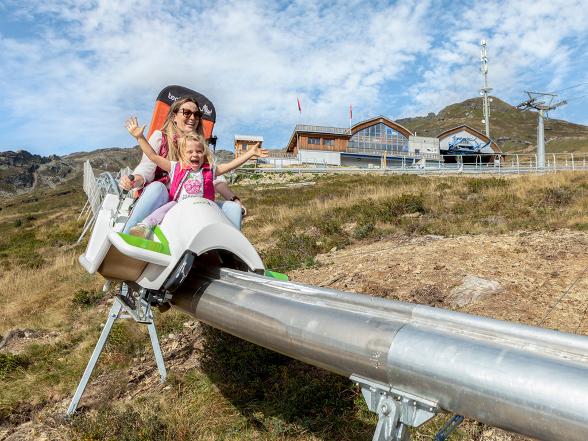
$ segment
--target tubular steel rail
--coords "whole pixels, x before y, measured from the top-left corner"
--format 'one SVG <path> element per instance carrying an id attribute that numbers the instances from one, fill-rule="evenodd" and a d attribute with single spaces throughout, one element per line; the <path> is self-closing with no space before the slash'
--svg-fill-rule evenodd
<path id="1" fill-rule="evenodd" d="M 484 423 L 544 440 L 584 441 L 588 439 L 588 416 L 585 407 L 588 402 L 588 338 L 580 336 L 440 309 L 271 279 L 251 273 L 216 268 L 205 275 L 192 273 L 172 299 L 173 306 L 216 328 L 275 351 L 350 378 L 360 386 L 370 409 L 380 416 L 373 440 L 408 440 L 408 426 L 418 426 L 443 410 L 466 416 Z"/>

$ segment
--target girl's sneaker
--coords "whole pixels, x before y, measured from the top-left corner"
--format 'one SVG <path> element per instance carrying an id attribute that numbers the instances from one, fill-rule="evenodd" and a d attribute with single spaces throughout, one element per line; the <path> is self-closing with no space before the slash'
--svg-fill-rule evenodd
<path id="1" fill-rule="evenodd" d="M 151 232 L 151 228 L 147 225 L 142 223 L 139 223 L 134 226 L 130 228 L 129 233 L 131 235 L 144 238 L 148 238 Z"/>

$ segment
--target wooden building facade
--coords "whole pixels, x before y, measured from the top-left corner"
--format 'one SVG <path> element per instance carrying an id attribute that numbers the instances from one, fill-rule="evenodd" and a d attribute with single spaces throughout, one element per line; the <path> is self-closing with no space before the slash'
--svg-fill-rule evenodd
<path id="1" fill-rule="evenodd" d="M 300 150 L 316 150 L 342 152 L 371 151 L 389 154 L 407 152 L 409 151 L 408 138 L 413 135 L 408 129 L 383 116 L 373 118 L 358 123 L 349 128 L 340 128 L 297 124 L 287 146 L 286 151 L 295 154 Z"/>
<path id="2" fill-rule="evenodd" d="M 234 146 L 235 158 L 239 157 L 239 156 L 247 151 L 252 146 L 259 142 L 261 145 L 263 142 L 263 137 L 259 136 L 243 135 L 235 135 L 234 140 Z"/>

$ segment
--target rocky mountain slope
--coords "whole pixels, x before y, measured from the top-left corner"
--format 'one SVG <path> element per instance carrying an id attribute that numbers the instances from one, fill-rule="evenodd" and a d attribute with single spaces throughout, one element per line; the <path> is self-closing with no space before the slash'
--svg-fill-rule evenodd
<path id="1" fill-rule="evenodd" d="M 62 183 L 78 177 L 82 173 L 84 161 L 89 160 L 93 168 L 100 171 L 117 171 L 126 166 L 137 162 L 140 156 L 137 148 L 131 149 L 112 148 L 98 150 L 87 153 L 76 153 L 61 157 L 56 155 L 46 157 L 32 154 L 24 150 L 0 152 L 0 195 L 8 195 L 28 192 L 37 187 L 48 187 L 53 188 Z"/>
<path id="2" fill-rule="evenodd" d="M 133 148 L 115 148 L 101 149 L 90 152 L 77 152 L 62 157 L 55 155 L 47 157 L 32 154 L 24 150 L 0 152 L 0 197 L 10 195 L 26 193 L 37 187 L 47 187 L 54 188 L 59 184 L 81 176 L 84 162 L 89 161 L 93 169 L 97 172 L 107 171 L 116 172 L 128 166 L 132 167 L 138 163 L 141 153 L 137 146 Z M 234 156 L 231 152 L 220 150 L 217 155 L 222 162 L 230 160 Z"/>

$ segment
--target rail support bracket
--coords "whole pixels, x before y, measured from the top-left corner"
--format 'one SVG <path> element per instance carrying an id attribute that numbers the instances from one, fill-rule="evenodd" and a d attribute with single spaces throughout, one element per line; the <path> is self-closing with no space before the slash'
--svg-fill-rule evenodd
<path id="1" fill-rule="evenodd" d="M 115 297 L 106 322 L 94 350 L 67 410 L 66 415 L 69 418 L 75 411 L 81 398 L 115 321 L 118 319 L 132 319 L 136 322 L 147 326 L 154 354 L 160 377 L 162 383 L 166 381 L 167 374 L 156 330 L 150 303 L 145 299 L 146 293 L 142 292 L 140 297 L 136 298 L 131 295 L 128 285 L 124 283 L 121 286 L 121 293 Z"/>
<path id="2" fill-rule="evenodd" d="M 435 416 L 439 409 L 436 402 L 396 389 L 389 385 L 361 377 L 354 374 L 349 378 L 361 388 L 362 394 L 370 411 L 378 414 L 378 420 L 372 441 L 408 441 L 410 437 L 408 427 L 418 427 Z"/>

